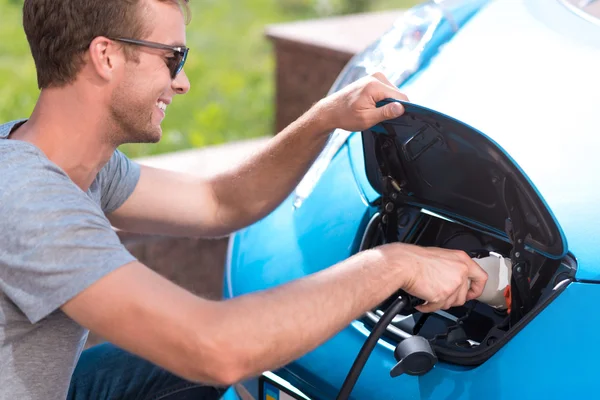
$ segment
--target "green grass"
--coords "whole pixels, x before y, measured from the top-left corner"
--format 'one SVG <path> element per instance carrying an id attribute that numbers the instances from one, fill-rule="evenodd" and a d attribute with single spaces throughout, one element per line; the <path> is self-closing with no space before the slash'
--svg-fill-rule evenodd
<path id="1" fill-rule="evenodd" d="M 186 70 L 193 87 L 188 94 L 175 99 L 163 124 L 164 137 L 158 145 L 127 145 L 122 148 L 128 155 L 135 157 L 215 144 L 238 139 L 255 137 L 273 133 L 274 60 L 270 44 L 264 37 L 265 25 L 365 10 L 406 8 L 420 1 L 414 0 L 191 0 L 192 20 L 187 29 L 187 44 L 191 48 Z M 34 66 L 21 24 L 22 0 L 0 0 L 0 122 L 26 117 L 31 113 L 38 93 Z"/>

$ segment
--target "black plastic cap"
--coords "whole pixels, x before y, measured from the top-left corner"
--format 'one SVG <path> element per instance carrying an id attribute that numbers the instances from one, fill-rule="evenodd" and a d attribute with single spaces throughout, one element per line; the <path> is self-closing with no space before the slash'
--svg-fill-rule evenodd
<path id="1" fill-rule="evenodd" d="M 395 350 L 394 355 L 398 362 L 390 372 L 390 377 L 396 377 L 404 373 L 414 376 L 419 376 L 423 375 L 431 370 L 438 360 L 428 340 L 419 336 L 412 336 L 399 343 Z"/>

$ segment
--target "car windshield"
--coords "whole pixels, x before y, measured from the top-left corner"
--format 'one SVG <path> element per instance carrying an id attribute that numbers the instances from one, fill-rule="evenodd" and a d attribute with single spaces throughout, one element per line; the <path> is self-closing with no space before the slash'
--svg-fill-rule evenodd
<path id="1" fill-rule="evenodd" d="M 592 20 L 596 23 L 600 24 L 600 0 L 560 0 L 572 10 L 583 17 L 587 19 Z"/>

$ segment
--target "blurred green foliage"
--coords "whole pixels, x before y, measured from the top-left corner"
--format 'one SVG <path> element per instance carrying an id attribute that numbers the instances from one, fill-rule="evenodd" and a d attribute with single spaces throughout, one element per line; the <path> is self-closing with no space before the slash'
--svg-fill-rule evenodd
<path id="1" fill-rule="evenodd" d="M 185 69 L 193 86 L 186 96 L 177 98 L 169 108 L 163 126 L 163 138 L 159 144 L 122 146 L 129 156 L 135 157 L 271 134 L 273 124 L 274 62 L 271 46 L 264 36 L 264 29 L 267 24 L 379 9 L 406 8 L 420 2 L 416 0 L 194 0 L 190 2 L 193 19 L 187 29 L 187 43 L 191 50 Z M 34 66 L 21 24 L 22 0 L 0 0 L 0 122 L 29 116 L 33 109 L 38 93 Z"/>

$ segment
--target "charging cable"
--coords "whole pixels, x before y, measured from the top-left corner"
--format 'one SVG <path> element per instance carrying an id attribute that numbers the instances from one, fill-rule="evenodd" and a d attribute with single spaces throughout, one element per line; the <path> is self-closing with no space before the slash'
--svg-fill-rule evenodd
<path id="1" fill-rule="evenodd" d="M 419 299 L 402 293 L 390 306 L 385 312 L 376 324 L 358 354 L 341 388 L 336 400 L 348 400 L 359 376 L 362 371 L 367 360 L 374 348 L 377 342 L 393 319 L 399 313 L 408 306 L 413 307 L 424 303 Z"/>

